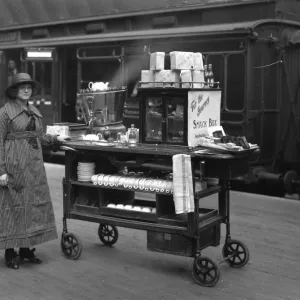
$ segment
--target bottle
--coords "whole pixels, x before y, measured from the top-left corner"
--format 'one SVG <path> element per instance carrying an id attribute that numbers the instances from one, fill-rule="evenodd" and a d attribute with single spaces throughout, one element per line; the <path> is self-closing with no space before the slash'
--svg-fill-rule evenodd
<path id="1" fill-rule="evenodd" d="M 136 147 L 137 145 L 137 130 L 134 125 L 135 124 L 131 124 L 131 128 L 129 129 L 128 142 L 129 147 Z"/>
<path id="2" fill-rule="evenodd" d="M 208 83 L 209 81 L 209 87 L 213 88 L 214 86 L 214 76 L 212 68 L 212 64 L 209 64 L 208 67 L 208 74 L 209 78 Z"/>
<path id="3" fill-rule="evenodd" d="M 207 87 L 208 86 L 207 82 L 208 84 L 208 76 L 207 78 L 208 72 L 207 65 L 204 65 L 204 80 L 205 82 L 204 87 Z"/>

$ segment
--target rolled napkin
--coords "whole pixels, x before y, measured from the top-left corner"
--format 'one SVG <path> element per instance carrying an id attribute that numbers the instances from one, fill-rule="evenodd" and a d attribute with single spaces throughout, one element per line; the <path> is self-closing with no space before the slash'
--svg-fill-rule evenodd
<path id="1" fill-rule="evenodd" d="M 173 197 L 175 208 L 176 214 L 180 214 L 185 213 L 194 212 L 194 200 L 193 185 L 193 181 L 191 165 L 191 159 L 190 155 L 178 154 L 173 156 L 172 161 L 173 159 Z"/>

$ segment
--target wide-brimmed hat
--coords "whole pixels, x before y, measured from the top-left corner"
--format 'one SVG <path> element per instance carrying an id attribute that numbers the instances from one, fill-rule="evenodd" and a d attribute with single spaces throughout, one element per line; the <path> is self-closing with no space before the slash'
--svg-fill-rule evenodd
<path id="1" fill-rule="evenodd" d="M 15 99 L 17 94 L 18 86 L 24 84 L 31 84 L 32 86 L 32 96 L 34 96 L 38 94 L 40 90 L 40 83 L 36 81 L 32 80 L 31 76 L 29 74 L 25 73 L 17 73 L 12 77 L 11 84 L 6 90 L 5 93 L 6 96 L 11 99 Z"/>

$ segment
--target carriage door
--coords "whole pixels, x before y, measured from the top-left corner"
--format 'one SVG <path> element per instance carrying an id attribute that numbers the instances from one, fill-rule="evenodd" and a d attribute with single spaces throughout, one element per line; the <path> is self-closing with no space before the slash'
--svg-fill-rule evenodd
<path id="1" fill-rule="evenodd" d="M 55 48 L 40 48 L 38 49 L 26 49 L 22 55 L 22 61 L 25 72 L 29 73 L 34 80 L 38 81 L 41 85 L 41 90 L 39 94 L 31 99 L 31 103 L 37 107 L 43 116 L 43 126 L 45 131 L 47 126 L 60 121 L 60 80 L 59 63 L 57 59 L 57 54 Z"/>

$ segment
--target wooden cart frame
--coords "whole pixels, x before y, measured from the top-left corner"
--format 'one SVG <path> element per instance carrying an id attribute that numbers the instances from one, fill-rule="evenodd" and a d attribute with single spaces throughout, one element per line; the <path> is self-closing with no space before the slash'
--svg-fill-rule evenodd
<path id="1" fill-rule="evenodd" d="M 248 263 L 249 257 L 249 252 L 246 246 L 241 242 L 231 238 L 230 225 L 230 179 L 245 173 L 248 169 L 248 154 L 237 156 L 226 154 L 211 155 L 199 154 L 189 151 L 187 147 L 177 146 L 170 148 L 163 145 L 152 145 L 138 144 L 137 148 L 117 147 L 105 147 L 87 142 L 69 142 L 68 146 L 74 150 L 67 150 L 65 157 L 65 176 L 63 180 L 64 201 L 63 210 L 63 229 L 61 241 L 61 247 L 64 254 L 70 259 L 76 259 L 81 255 L 82 245 L 78 236 L 68 232 L 67 225 L 67 219 L 75 219 L 99 223 L 98 236 L 105 245 L 112 245 L 118 240 L 118 230 L 116 226 L 138 229 L 147 231 L 147 245 L 149 250 L 190 257 L 194 257 L 193 277 L 197 283 L 203 286 L 212 286 L 216 284 L 220 276 L 219 268 L 215 262 L 209 258 L 201 255 L 201 250 L 211 246 L 219 246 L 221 238 L 221 223 L 226 224 L 226 235 L 222 253 L 224 260 L 232 267 L 241 267 Z M 113 174 L 121 165 L 141 170 L 154 169 L 172 172 L 172 155 L 184 153 L 191 155 L 193 178 L 198 173 L 201 161 L 206 161 L 206 177 L 218 178 L 218 184 L 209 186 L 204 190 L 195 193 L 195 212 L 179 215 L 175 214 L 172 194 L 159 191 L 147 191 L 155 194 L 155 202 L 146 202 L 147 205 L 156 205 L 156 214 L 111 208 L 106 207 L 108 202 L 115 201 L 125 204 L 142 201 L 134 198 L 137 187 L 103 186 L 96 185 L 91 182 L 77 182 L 77 166 L 80 161 L 91 161 L 96 162 L 96 173 Z M 218 209 L 199 208 L 199 199 L 218 193 Z"/>

